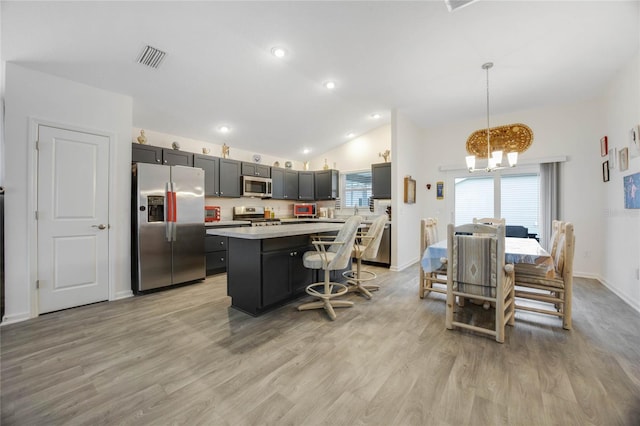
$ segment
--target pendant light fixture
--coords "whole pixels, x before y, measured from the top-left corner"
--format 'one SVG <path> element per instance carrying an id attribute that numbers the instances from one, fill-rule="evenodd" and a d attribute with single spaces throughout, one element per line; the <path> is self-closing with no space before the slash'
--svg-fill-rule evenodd
<path id="1" fill-rule="evenodd" d="M 499 150 L 491 151 L 490 107 L 489 98 L 489 71 L 493 66 L 493 62 L 488 62 L 482 65 L 482 69 L 486 70 L 486 82 L 487 126 L 486 134 L 487 156 L 487 164 L 486 168 L 475 169 L 476 156 L 472 155 L 468 156 L 465 158 L 468 171 L 471 172 L 481 171 L 490 172 L 501 169 L 506 168 L 506 166 L 502 166 L 503 151 Z M 507 153 L 509 167 L 514 167 L 517 163 L 518 151 Z"/>

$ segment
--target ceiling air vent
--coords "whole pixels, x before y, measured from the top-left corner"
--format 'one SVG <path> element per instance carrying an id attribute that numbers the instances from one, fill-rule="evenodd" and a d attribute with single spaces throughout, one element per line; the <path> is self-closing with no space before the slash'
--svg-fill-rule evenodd
<path id="1" fill-rule="evenodd" d="M 166 53 L 158 49 L 148 45 L 143 48 L 143 49 L 138 57 L 137 62 L 140 64 L 156 69 L 158 68 L 165 57 Z"/>

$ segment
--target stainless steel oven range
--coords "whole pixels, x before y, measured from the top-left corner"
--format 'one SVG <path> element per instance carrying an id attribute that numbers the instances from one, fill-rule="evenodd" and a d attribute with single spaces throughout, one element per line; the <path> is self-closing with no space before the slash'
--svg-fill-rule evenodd
<path id="1" fill-rule="evenodd" d="M 254 207 L 236 206 L 233 210 L 233 220 L 241 220 L 250 221 L 252 226 L 266 226 L 281 225 L 280 219 L 276 218 L 269 218 L 265 217 L 265 208 L 258 206 Z"/>

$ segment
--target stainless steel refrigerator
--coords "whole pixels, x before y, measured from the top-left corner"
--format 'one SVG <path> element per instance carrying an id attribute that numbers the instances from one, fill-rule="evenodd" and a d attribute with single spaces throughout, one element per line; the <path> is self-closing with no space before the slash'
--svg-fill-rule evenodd
<path id="1" fill-rule="evenodd" d="M 204 279 L 206 274 L 205 269 L 204 186 L 204 170 L 197 168 L 137 163 L 132 166 L 132 289 L 136 292 L 154 289 L 171 285 Z"/>

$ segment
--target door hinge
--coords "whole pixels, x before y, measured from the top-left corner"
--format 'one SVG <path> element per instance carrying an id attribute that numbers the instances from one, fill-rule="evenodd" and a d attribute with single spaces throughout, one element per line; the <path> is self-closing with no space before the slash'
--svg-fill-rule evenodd
<path id="1" fill-rule="evenodd" d="M 40 287 L 40 281 L 38 280 L 36 280 L 36 289 L 39 289 Z"/>
<path id="2" fill-rule="evenodd" d="M 38 150 L 39 150 L 39 140 L 36 140 L 35 143 L 35 149 Z"/>
<path id="3" fill-rule="evenodd" d="M 39 211 L 35 211 L 35 220 L 38 220 L 39 219 L 38 212 Z"/>

